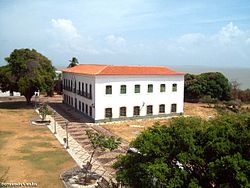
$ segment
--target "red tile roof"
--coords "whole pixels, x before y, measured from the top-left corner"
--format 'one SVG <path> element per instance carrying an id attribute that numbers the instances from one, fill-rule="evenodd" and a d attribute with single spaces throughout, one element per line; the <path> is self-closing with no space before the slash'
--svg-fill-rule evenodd
<path id="1" fill-rule="evenodd" d="M 120 66 L 106 65 L 86 64 L 82 64 L 71 68 L 67 68 L 62 71 L 64 72 L 73 73 L 89 75 L 183 75 L 184 73 L 174 71 L 163 66 Z"/>

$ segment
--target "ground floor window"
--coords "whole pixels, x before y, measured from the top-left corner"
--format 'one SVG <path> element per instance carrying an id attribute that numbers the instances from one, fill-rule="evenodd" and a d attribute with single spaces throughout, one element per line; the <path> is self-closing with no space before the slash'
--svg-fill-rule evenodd
<path id="1" fill-rule="evenodd" d="M 84 112 L 84 103 L 82 101 L 82 112 Z"/>
<path id="2" fill-rule="evenodd" d="M 138 106 L 134 106 L 133 113 L 134 116 L 139 116 L 140 114 L 140 107 Z"/>
<path id="3" fill-rule="evenodd" d="M 80 112 L 81 110 L 81 101 L 79 101 L 79 103 L 78 108 Z"/>
<path id="4" fill-rule="evenodd" d="M 86 104 L 85 106 L 86 114 L 88 114 L 88 105 Z"/>
<path id="5" fill-rule="evenodd" d="M 159 113 L 165 113 L 165 106 L 166 105 L 163 104 L 159 105 Z"/>
<path id="6" fill-rule="evenodd" d="M 120 116 L 122 117 L 126 116 L 126 107 L 120 107 Z"/>
<path id="7" fill-rule="evenodd" d="M 148 105 L 147 108 L 147 115 L 152 115 L 153 113 L 153 106 L 152 105 Z"/>
<path id="8" fill-rule="evenodd" d="M 89 114 L 92 118 L 92 107 L 90 105 L 89 110 Z"/>
<path id="9" fill-rule="evenodd" d="M 106 108 L 105 111 L 105 118 L 112 118 L 112 108 Z"/>
<path id="10" fill-rule="evenodd" d="M 171 104 L 171 113 L 176 113 L 177 109 L 177 104 Z"/>

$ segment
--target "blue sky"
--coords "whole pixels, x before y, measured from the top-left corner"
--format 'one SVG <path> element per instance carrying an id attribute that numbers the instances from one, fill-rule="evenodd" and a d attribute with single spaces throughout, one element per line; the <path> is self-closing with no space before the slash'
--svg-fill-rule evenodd
<path id="1" fill-rule="evenodd" d="M 10 54 L 14 49 L 23 48 L 33 48 L 49 58 L 56 67 L 66 67 L 73 56 L 77 57 L 80 63 L 124 64 L 137 65 L 182 65 L 232 67 L 250 67 L 250 0 L 209 0 L 205 1 L 199 0 L 195 1 L 141 0 L 53 0 L 0 0 L 0 65 L 6 64 L 4 58 Z"/>

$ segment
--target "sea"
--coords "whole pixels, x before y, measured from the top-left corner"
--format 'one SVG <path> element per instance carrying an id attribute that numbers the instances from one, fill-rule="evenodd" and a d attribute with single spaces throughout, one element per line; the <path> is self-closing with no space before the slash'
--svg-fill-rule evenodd
<path id="1" fill-rule="evenodd" d="M 220 72 L 224 74 L 228 79 L 230 82 L 232 81 L 236 81 L 240 84 L 239 88 L 244 90 L 246 89 L 250 89 L 250 68 L 235 68 L 217 67 L 213 67 L 199 66 L 189 65 L 191 66 L 185 65 L 181 66 L 173 65 L 169 65 L 168 67 L 176 71 L 193 74 L 198 74 L 206 72 Z"/>

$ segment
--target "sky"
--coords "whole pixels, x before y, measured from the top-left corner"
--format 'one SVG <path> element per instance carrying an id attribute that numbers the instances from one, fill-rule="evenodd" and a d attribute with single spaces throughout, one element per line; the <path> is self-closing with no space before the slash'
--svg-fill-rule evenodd
<path id="1" fill-rule="evenodd" d="M 81 64 L 102 64 L 125 65 L 182 65 L 228 67 L 250 68 L 250 0 L 183 0 L 179 1 L 159 0 L 55 0 L 0 0 L 0 65 L 6 64 L 4 59 L 15 49 L 26 48 L 35 49 L 51 60 L 56 67 L 64 67 L 68 65 L 71 58 L 76 57 Z"/>

